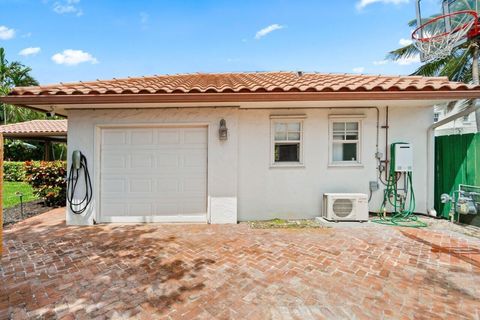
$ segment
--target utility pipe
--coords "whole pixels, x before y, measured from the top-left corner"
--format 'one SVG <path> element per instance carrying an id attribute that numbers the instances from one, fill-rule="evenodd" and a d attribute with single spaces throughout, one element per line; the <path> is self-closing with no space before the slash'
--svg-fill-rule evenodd
<path id="1" fill-rule="evenodd" d="M 435 166 L 434 159 L 435 148 L 434 141 L 434 130 L 439 127 L 457 119 L 464 116 L 476 111 L 480 110 L 480 104 L 476 101 L 473 105 L 459 112 L 433 124 L 427 129 L 427 209 L 429 215 L 436 216 L 436 212 L 434 209 L 434 164 Z"/>

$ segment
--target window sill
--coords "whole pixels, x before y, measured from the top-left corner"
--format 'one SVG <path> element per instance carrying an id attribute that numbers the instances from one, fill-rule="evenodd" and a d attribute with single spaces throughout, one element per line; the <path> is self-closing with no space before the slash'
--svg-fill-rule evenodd
<path id="1" fill-rule="evenodd" d="M 365 166 L 361 163 L 331 163 L 327 166 L 330 168 L 346 168 L 350 167 L 357 168 L 362 168 Z"/>
<path id="2" fill-rule="evenodd" d="M 301 163 L 272 163 L 274 164 L 270 164 L 270 169 L 285 168 L 305 168 L 305 165 Z"/>

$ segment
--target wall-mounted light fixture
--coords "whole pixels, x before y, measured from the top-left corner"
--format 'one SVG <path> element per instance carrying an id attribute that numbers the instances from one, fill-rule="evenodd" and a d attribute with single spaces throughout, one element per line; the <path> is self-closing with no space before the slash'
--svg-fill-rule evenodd
<path id="1" fill-rule="evenodd" d="M 221 119 L 220 121 L 219 134 L 219 140 L 220 140 L 224 141 L 228 139 L 228 130 L 226 126 L 226 121 L 225 119 Z"/>

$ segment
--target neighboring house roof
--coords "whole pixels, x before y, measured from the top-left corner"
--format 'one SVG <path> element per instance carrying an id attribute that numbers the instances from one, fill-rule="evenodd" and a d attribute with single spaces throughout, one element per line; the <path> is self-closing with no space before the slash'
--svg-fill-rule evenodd
<path id="1" fill-rule="evenodd" d="M 106 80 L 99 80 L 91 82 L 63 83 L 52 85 L 14 88 L 8 96 L 0 98 L 2 102 L 20 105 L 99 104 L 120 103 L 157 103 L 190 102 L 303 101 L 364 100 L 398 100 L 480 98 L 480 87 L 457 82 L 451 82 L 445 77 L 397 76 L 334 74 L 292 72 L 251 72 L 247 73 L 190 74 L 164 75 L 146 77 Z"/>
<path id="2" fill-rule="evenodd" d="M 67 135 L 67 120 L 34 120 L 30 121 L 4 125 L 0 125 L 0 132 L 6 137 L 21 137 L 26 138 L 30 137 L 33 138 L 37 137 L 56 136 L 62 136 L 62 137 Z"/>

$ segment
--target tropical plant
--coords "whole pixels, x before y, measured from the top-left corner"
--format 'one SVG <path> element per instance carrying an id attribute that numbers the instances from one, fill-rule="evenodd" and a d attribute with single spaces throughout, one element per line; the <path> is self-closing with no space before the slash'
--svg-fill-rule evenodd
<path id="1" fill-rule="evenodd" d="M 46 162 L 42 161 L 38 162 L 28 161 L 25 164 L 26 181 L 33 187 L 35 197 L 36 196 L 45 200 L 45 205 L 53 207 L 62 206 L 66 205 L 67 183 L 66 176 L 67 172 L 66 167 L 66 162 L 62 161 L 58 161 Z"/>
<path id="2" fill-rule="evenodd" d="M 38 83 L 30 74 L 31 70 L 32 69 L 16 61 L 10 62 L 6 59 L 4 48 L 0 48 L 0 95 L 7 95 L 13 87 L 20 86 L 27 86 L 38 85 Z M 13 123 L 36 119 L 42 119 L 46 117 L 43 114 L 23 107 L 19 107 L 10 105 L 2 104 L 2 111 L 3 115 L 1 115 L 4 124 Z"/>
<path id="3" fill-rule="evenodd" d="M 452 81 L 457 81 L 467 83 L 479 84 L 479 75 L 478 71 L 479 65 L 479 39 L 470 39 L 454 49 L 448 57 L 423 63 L 418 69 L 414 71 L 412 75 L 433 76 L 446 76 Z M 414 44 L 410 44 L 389 52 L 387 58 L 395 60 L 411 59 L 419 56 L 420 52 Z M 465 0 L 455 2 L 453 7 L 451 7 L 451 12 L 463 10 L 476 10 L 479 8 L 480 0 Z M 472 105 L 476 100 L 470 100 L 461 101 L 461 108 L 466 108 Z M 477 131 L 480 131 L 480 110 L 476 109 L 476 119 Z M 417 28 L 417 21 L 413 20 L 408 23 L 410 27 Z M 447 104 L 447 110 L 450 111 L 454 108 L 455 103 Z M 421 22 L 425 22 L 440 15 L 434 15 Z"/>
<path id="4" fill-rule="evenodd" d="M 20 182 L 24 182 L 26 173 L 25 170 L 25 162 L 4 161 L 4 181 Z"/>

